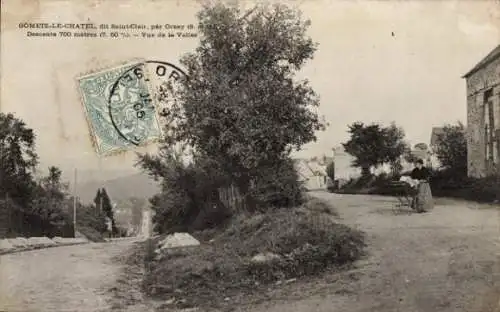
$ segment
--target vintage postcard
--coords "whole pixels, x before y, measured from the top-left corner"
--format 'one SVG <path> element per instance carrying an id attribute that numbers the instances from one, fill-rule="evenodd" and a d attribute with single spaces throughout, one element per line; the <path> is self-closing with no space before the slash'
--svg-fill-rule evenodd
<path id="1" fill-rule="evenodd" d="M 1 0 L 0 61 L 0 312 L 157 312 L 161 311 L 342 312 L 492 312 L 500 311 L 500 6 L 499 0 L 385 1 L 305 0 L 300 1 L 214 0 Z"/>

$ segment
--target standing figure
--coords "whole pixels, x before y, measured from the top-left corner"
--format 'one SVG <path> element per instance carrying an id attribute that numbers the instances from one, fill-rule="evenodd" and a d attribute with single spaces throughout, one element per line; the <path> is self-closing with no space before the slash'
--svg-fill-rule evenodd
<path id="1" fill-rule="evenodd" d="M 417 194 L 413 204 L 414 209 L 418 212 L 424 212 L 432 210 L 434 205 L 433 202 L 432 194 L 429 182 L 430 177 L 430 173 L 429 169 L 423 166 L 424 163 L 422 159 L 416 161 L 416 166 L 411 173 L 411 178 L 419 181 L 419 184 L 417 186 Z"/>

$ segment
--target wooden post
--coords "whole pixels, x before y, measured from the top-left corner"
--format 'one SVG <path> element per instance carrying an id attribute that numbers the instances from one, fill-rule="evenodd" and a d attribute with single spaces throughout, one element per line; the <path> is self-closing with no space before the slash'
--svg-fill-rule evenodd
<path id="1" fill-rule="evenodd" d="M 76 190 L 77 190 L 76 186 L 77 182 L 77 170 L 75 167 L 74 174 L 74 193 L 73 198 L 74 196 L 73 205 L 73 220 L 74 236 L 76 239 L 76 231 L 77 233 L 76 226 L 76 215 L 77 197 Z"/>

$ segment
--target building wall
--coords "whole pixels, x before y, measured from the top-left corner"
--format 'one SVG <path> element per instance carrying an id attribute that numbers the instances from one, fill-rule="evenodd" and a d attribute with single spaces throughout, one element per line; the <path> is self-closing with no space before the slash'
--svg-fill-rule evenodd
<path id="1" fill-rule="evenodd" d="M 493 87 L 493 102 L 495 122 L 495 127 L 499 130 L 500 122 L 500 56 L 486 67 L 473 74 L 466 79 L 467 89 L 467 130 L 468 162 L 468 175 L 472 177 L 483 177 L 489 174 L 487 171 L 485 149 L 485 129 L 484 106 L 484 92 Z"/>
<path id="2" fill-rule="evenodd" d="M 310 176 L 305 182 L 304 186 L 309 190 L 315 190 L 322 189 L 326 189 L 326 177 L 324 176 Z"/>
<path id="3" fill-rule="evenodd" d="M 345 152 L 340 148 L 335 150 L 334 162 L 335 170 L 335 179 L 346 179 L 346 180 L 359 177 L 361 175 L 361 171 L 357 168 L 352 168 L 352 164 L 354 157 Z"/>

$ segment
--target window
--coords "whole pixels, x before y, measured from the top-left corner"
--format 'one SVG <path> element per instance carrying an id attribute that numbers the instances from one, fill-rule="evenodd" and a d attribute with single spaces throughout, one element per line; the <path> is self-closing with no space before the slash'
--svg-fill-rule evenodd
<path id="1" fill-rule="evenodd" d="M 484 106 L 484 113 L 485 133 L 484 131 L 485 139 L 485 159 L 487 167 L 491 168 L 497 163 L 498 159 L 497 146 L 496 142 L 495 129 L 495 112 L 493 98 L 493 90 L 491 89 L 484 92 L 484 96 L 483 100 Z"/>
<path id="2" fill-rule="evenodd" d="M 490 158 L 489 156 L 490 154 L 490 142 L 489 125 L 487 122 L 484 127 L 484 139 L 485 157 L 485 161 L 488 162 Z M 487 117 L 487 112 L 485 115 L 485 120 Z"/>
<path id="3" fill-rule="evenodd" d="M 492 152 L 493 156 L 492 159 L 494 164 L 497 164 L 498 162 L 498 146 L 496 141 L 493 141 L 492 144 Z"/>
<path id="4" fill-rule="evenodd" d="M 491 89 L 484 91 L 484 103 L 486 103 L 492 98 L 493 94 L 493 90 Z"/>

